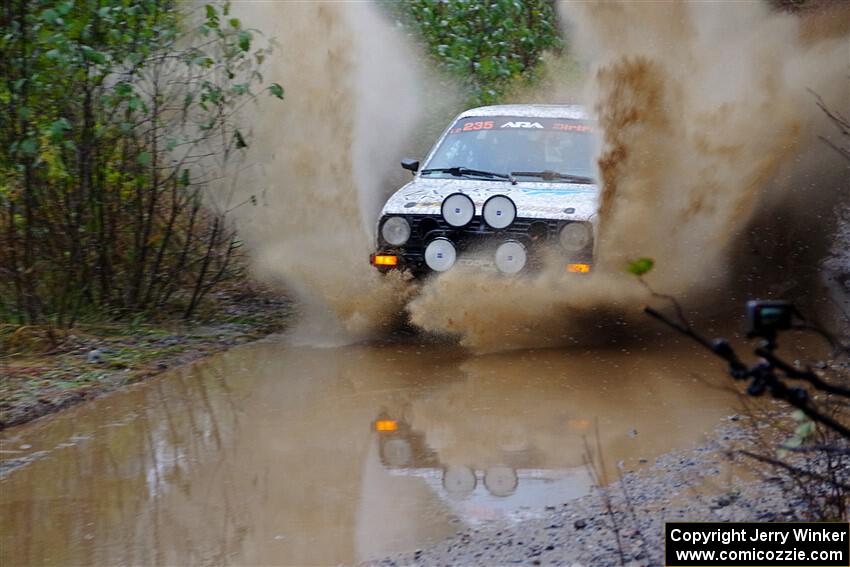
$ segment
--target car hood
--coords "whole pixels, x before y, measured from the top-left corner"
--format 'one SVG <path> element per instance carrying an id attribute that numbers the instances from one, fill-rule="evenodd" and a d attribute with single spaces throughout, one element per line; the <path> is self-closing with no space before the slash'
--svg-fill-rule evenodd
<path id="1" fill-rule="evenodd" d="M 516 205 L 518 218 L 537 218 L 563 220 L 590 220 L 597 211 L 599 191 L 597 185 L 553 182 L 518 182 L 515 186 L 507 181 L 494 181 L 471 179 L 439 179 L 418 177 L 390 197 L 383 209 L 382 214 L 440 214 L 442 201 L 449 195 L 455 193 L 464 193 L 472 199 L 476 207 L 476 214 L 480 214 L 485 201 L 492 196 L 501 195 L 509 197 Z"/>

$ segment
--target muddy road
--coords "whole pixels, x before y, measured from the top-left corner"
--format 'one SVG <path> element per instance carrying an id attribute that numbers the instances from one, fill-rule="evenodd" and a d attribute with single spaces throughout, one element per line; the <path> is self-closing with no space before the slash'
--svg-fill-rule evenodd
<path id="1" fill-rule="evenodd" d="M 737 406 L 735 396 L 726 390 L 716 362 L 691 346 L 670 340 L 653 348 L 529 351 L 474 357 L 455 347 L 407 342 L 323 349 L 289 346 L 280 338 L 239 348 L 44 420 L 1 433 L 4 476 L 0 482 L 0 539 L 3 564 L 168 564 L 213 563 L 300 565 L 350 563 L 425 545 L 467 527 L 493 520 L 517 521 L 588 492 L 591 481 L 584 463 L 585 439 L 601 448 L 610 476 L 619 462 L 632 469 L 673 448 L 694 446 Z"/>

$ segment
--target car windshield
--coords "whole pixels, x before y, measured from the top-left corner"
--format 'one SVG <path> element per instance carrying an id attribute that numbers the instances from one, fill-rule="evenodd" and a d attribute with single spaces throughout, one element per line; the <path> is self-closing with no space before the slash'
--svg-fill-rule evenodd
<path id="1" fill-rule="evenodd" d="M 455 123 L 422 171 L 422 175 L 430 177 L 458 177 L 457 171 L 467 169 L 508 175 L 512 172 L 517 180 L 552 182 L 566 182 L 556 174 L 573 177 L 569 182 L 590 182 L 597 175 L 594 160 L 597 144 L 592 123 L 580 120 L 502 116 L 461 118 Z M 475 177 L 475 174 L 465 173 L 464 177 Z"/>

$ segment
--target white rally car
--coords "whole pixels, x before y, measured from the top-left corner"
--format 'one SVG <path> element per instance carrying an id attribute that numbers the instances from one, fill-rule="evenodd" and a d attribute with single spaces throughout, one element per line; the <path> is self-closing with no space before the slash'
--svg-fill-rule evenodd
<path id="1" fill-rule="evenodd" d="M 401 166 L 415 173 L 414 179 L 391 196 L 384 206 L 377 227 L 377 251 L 370 257 L 373 265 L 383 271 L 395 269 L 407 270 L 417 277 L 463 265 L 516 274 L 540 268 L 545 250 L 553 250 L 562 258 L 566 272 L 589 273 L 593 262 L 595 224 L 599 190 L 595 180 L 596 128 L 581 105 L 503 105 L 474 108 L 461 113 L 439 139 L 421 167 L 417 160 L 403 160 Z"/>

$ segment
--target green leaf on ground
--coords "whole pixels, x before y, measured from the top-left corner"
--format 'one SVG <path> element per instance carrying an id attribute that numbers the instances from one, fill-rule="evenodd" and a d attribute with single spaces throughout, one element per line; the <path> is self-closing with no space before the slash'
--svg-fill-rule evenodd
<path id="1" fill-rule="evenodd" d="M 802 439 L 804 439 L 811 435 L 815 430 L 815 423 L 812 421 L 808 421 L 802 423 L 795 428 L 794 434 Z"/>

